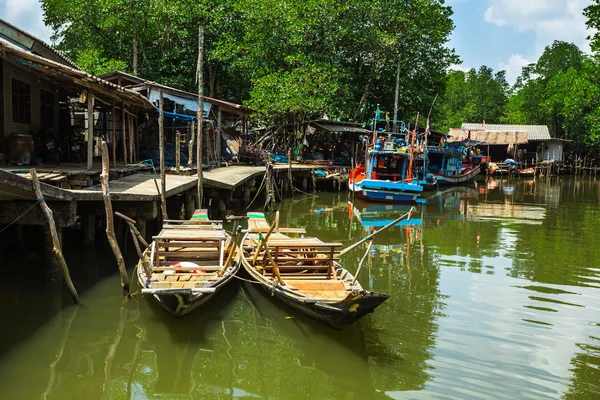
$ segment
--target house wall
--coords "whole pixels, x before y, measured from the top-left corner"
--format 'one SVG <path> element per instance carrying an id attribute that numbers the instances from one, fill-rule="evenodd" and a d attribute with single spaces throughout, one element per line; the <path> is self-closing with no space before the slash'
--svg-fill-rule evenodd
<path id="1" fill-rule="evenodd" d="M 53 133 L 58 134 L 58 111 L 59 99 L 58 86 L 38 77 L 4 60 L 2 81 L 3 87 L 4 119 L 4 146 L 11 133 L 21 133 L 30 134 L 35 138 L 41 128 L 41 123 L 40 90 L 42 89 L 54 93 L 54 122 Z M 31 124 L 24 124 L 14 123 L 12 119 L 12 77 L 31 85 Z M 4 149 L 6 152 L 6 145 Z"/>
<path id="2" fill-rule="evenodd" d="M 549 141 L 551 142 L 546 142 L 541 145 L 538 152 L 539 156 L 539 160 L 543 161 L 544 160 L 552 160 L 562 162 L 563 160 L 563 142 L 559 141 Z"/>

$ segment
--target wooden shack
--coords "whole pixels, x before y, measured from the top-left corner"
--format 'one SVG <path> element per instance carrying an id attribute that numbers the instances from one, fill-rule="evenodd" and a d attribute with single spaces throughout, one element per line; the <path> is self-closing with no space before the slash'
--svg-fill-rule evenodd
<path id="1" fill-rule="evenodd" d="M 159 93 L 163 92 L 165 123 L 165 137 L 168 144 L 175 145 L 177 132 L 181 135 L 182 157 L 194 153 L 187 150 L 192 139 L 192 124 L 197 125 L 198 99 L 197 94 L 164 85 L 119 71 L 115 71 L 100 76 L 104 79 L 119 86 L 143 95 L 151 103 L 158 108 Z M 221 165 L 221 161 L 237 158 L 240 148 L 247 144 L 247 117 L 254 112 L 250 108 L 210 97 L 204 96 L 203 108 L 204 132 L 203 161 L 209 165 Z M 157 155 L 155 150 L 158 143 L 158 112 L 148 114 L 148 121 L 144 126 L 142 137 L 142 153 L 152 159 Z"/>
<path id="2" fill-rule="evenodd" d="M 0 74 L 2 78 L 0 86 L 0 163 L 33 164 L 73 161 L 86 162 L 88 170 L 92 168 L 93 158 L 98 152 L 96 145 L 103 137 L 113 149 L 113 159 L 117 155 L 116 144 L 121 143 L 122 159 L 135 160 L 136 139 L 134 132 L 139 116 L 154 109 L 153 105 L 141 94 L 118 86 L 84 72 L 68 59 L 49 45 L 0 19 Z"/>

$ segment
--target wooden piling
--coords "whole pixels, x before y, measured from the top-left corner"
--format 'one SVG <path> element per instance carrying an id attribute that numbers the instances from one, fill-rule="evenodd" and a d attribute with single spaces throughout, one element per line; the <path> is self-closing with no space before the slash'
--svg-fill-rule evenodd
<path id="1" fill-rule="evenodd" d="M 164 128 L 164 104 L 163 91 L 159 89 L 159 138 L 160 160 L 160 171 L 161 189 L 159 193 L 161 196 L 161 202 L 163 209 L 163 220 L 167 219 L 166 204 L 166 182 L 165 157 L 165 151 Z"/>
<path id="2" fill-rule="evenodd" d="M 128 116 L 129 138 L 129 155 L 130 163 L 133 163 L 135 160 L 135 142 L 134 138 L 133 121 L 133 116 L 129 115 Z"/>
<path id="3" fill-rule="evenodd" d="M 90 92 L 87 97 L 87 104 L 88 126 L 87 161 L 87 169 L 91 170 L 93 166 L 93 155 L 94 145 L 93 147 L 94 139 L 93 129 L 94 127 L 94 113 L 93 98 L 93 94 Z"/>
<path id="4" fill-rule="evenodd" d="M 195 140 L 195 133 L 194 129 L 195 125 L 195 121 L 192 120 L 190 124 L 191 124 L 190 129 L 190 139 L 188 143 L 188 167 L 192 167 L 193 161 L 193 152 Z"/>
<path id="5" fill-rule="evenodd" d="M 102 186 L 106 215 L 106 233 L 109 243 L 117 261 L 123 293 L 125 297 L 129 296 L 129 278 L 126 269 L 124 260 L 117 241 L 114 229 L 114 220 L 112 204 L 110 199 L 109 186 L 109 157 L 106 142 L 103 141 L 101 145 L 102 149 L 102 172 L 100 177 Z"/>
<path id="6" fill-rule="evenodd" d="M 222 126 L 222 113 L 220 109 L 219 110 L 217 114 L 217 126 L 216 133 L 215 142 L 217 161 L 218 166 L 221 166 L 221 160 L 222 146 L 221 142 Z"/>
<path id="7" fill-rule="evenodd" d="M 63 278 L 75 304 L 81 304 L 76 290 L 70 276 L 69 270 L 63 255 L 52 211 L 46 203 L 43 196 L 35 168 L 29 171 L 32 178 L 33 189 L 49 226 L 53 246 L 52 250 L 60 266 Z"/>
<path id="8" fill-rule="evenodd" d="M 111 112 L 112 120 L 112 150 L 113 168 L 116 168 L 116 150 L 117 146 L 116 133 L 116 107 L 115 102 L 113 99 L 112 106 L 112 114 Z"/>
<path id="9" fill-rule="evenodd" d="M 176 132 L 176 139 L 175 137 L 176 143 L 175 142 L 176 152 L 175 158 L 176 166 L 176 171 L 178 175 L 180 171 L 180 161 L 181 141 L 181 135 L 178 129 Z"/>
<path id="10" fill-rule="evenodd" d="M 197 185 L 198 195 L 197 202 L 198 200 L 198 209 L 202 208 L 203 192 L 202 154 L 203 123 L 203 108 L 204 110 L 203 102 L 203 53 L 204 31 L 204 27 L 200 25 L 199 30 L 198 57 L 197 71 L 198 89 L 198 111 L 197 115 L 198 123 L 198 132 L 197 155 L 197 171 L 198 181 Z"/>
<path id="11" fill-rule="evenodd" d="M 127 143 L 126 130 L 126 125 L 125 121 L 126 119 L 125 106 L 124 101 L 121 106 L 121 129 L 122 133 L 121 134 L 122 143 L 123 155 L 123 165 L 126 166 L 127 164 L 127 148 L 126 141 Z"/>

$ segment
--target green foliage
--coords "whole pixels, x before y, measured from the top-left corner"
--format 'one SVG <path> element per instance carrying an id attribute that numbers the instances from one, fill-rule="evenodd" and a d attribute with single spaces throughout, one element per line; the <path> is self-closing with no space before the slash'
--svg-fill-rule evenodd
<path id="1" fill-rule="evenodd" d="M 600 146 L 600 111 L 600 82 L 597 71 L 600 66 L 597 61 L 587 56 L 574 44 L 557 41 L 547 47 L 537 63 L 524 68 L 513 89 L 514 93 L 507 103 L 503 122 L 511 124 L 546 124 L 554 137 L 572 140 L 574 148 L 581 151 L 583 148 Z"/>
<path id="2" fill-rule="evenodd" d="M 440 103 L 441 125 L 440 129 L 446 130 L 449 128 L 460 127 L 463 122 L 480 122 L 484 120 L 488 123 L 499 123 L 504 112 L 504 107 L 507 100 L 509 86 L 506 79 L 504 70 L 494 74 L 491 68 L 483 66 L 478 71 L 472 69 L 466 73 L 462 71 L 449 71 L 447 76 L 446 89 Z"/>
<path id="3" fill-rule="evenodd" d="M 600 0 L 592 0 L 590 5 L 584 9 L 584 14 L 588 19 L 586 23 L 588 29 L 590 29 L 593 33 L 587 38 L 591 41 L 590 43 L 592 51 L 596 52 L 600 51 Z"/>
<path id="4" fill-rule="evenodd" d="M 400 104 L 401 115 L 409 116 L 428 109 L 435 95 L 443 90 L 446 67 L 458 61 L 453 50 L 445 47 L 454 25 L 451 20 L 452 10 L 441 0 L 305 0 L 223 0 L 203 1 L 181 0 L 168 2 L 131 0 L 83 0 L 75 2 L 63 0 L 42 0 L 46 23 L 52 28 L 59 48 L 90 72 L 104 71 L 113 66 L 132 73 L 135 36 L 139 59 L 138 74 L 144 78 L 188 90 L 196 90 L 195 73 L 198 48 L 198 26 L 205 26 L 205 94 L 248 104 L 268 114 L 292 112 L 298 115 L 326 114 L 339 118 L 367 118 L 379 102 L 385 110 L 393 108 L 397 59 L 401 61 Z"/>

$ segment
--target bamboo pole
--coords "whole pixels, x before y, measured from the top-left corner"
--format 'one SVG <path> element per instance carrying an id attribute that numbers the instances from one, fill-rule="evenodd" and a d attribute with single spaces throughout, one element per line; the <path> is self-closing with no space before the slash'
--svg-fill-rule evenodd
<path id="1" fill-rule="evenodd" d="M 198 112 L 197 116 L 198 122 L 197 159 L 197 172 L 198 180 L 197 184 L 198 196 L 198 208 L 202 209 L 203 191 L 203 183 L 202 160 L 202 150 L 203 128 L 203 105 L 204 101 L 203 90 L 203 53 L 204 31 L 204 27 L 200 25 L 199 30 L 198 57 L 197 71 L 198 89 Z"/>
<path id="2" fill-rule="evenodd" d="M 167 219 L 166 204 L 166 184 L 165 157 L 164 122 L 164 103 L 163 92 L 161 89 L 159 92 L 159 138 L 160 160 L 160 171 L 161 189 L 159 193 L 161 196 L 161 201 L 163 209 L 163 219 Z"/>
<path id="3" fill-rule="evenodd" d="M 52 211 L 46 203 L 42 193 L 39 180 L 35 169 L 31 169 L 29 172 L 32 178 L 32 186 L 41 208 L 45 216 L 50 229 L 50 232 L 53 245 L 52 251 L 57 259 L 57 260 L 60 265 L 63 278 L 75 304 L 81 304 L 76 290 L 70 276 L 69 270 L 63 255 L 61 246 Z"/>
<path id="4" fill-rule="evenodd" d="M 351 283 L 351 287 L 352 286 L 356 283 L 358 276 L 367 257 L 370 253 L 372 246 L 372 240 L 370 240 L 367 249 L 360 262 L 356 272 L 354 276 L 354 278 Z"/>
<path id="5" fill-rule="evenodd" d="M 363 243 L 371 239 L 380 233 L 388 229 L 404 219 L 410 220 L 415 207 L 411 207 L 409 211 L 398 218 L 392 222 L 371 234 L 359 241 L 345 248 L 340 251 L 340 256 L 344 254 L 358 246 Z"/>
<path id="6" fill-rule="evenodd" d="M 412 171 L 414 155 L 414 146 L 416 133 L 418 125 L 419 115 L 417 112 L 417 116 L 415 126 L 413 130 L 411 142 L 410 153 L 408 169 L 407 174 L 407 179 L 406 179 L 409 183 L 412 179 Z"/>
<path id="7" fill-rule="evenodd" d="M 117 145 L 116 136 L 116 107 L 115 102 L 113 99 L 112 106 L 112 150 L 113 168 L 116 168 L 116 149 Z"/>
<path id="8" fill-rule="evenodd" d="M 122 137 L 123 159 L 123 165 L 126 166 L 127 162 L 127 148 L 126 141 L 127 143 L 126 130 L 126 122 L 125 124 L 126 116 L 125 105 L 123 102 L 121 110 L 122 111 L 121 116 L 121 128 L 122 132 L 121 137 Z"/>
<path id="9" fill-rule="evenodd" d="M 175 159 L 176 165 L 176 171 L 179 175 L 181 161 L 180 160 L 181 140 L 181 135 L 179 131 L 176 131 L 176 141 L 175 145 L 176 149 L 176 155 Z"/>
<path id="10" fill-rule="evenodd" d="M 87 169 L 91 170 L 93 166 L 94 134 L 93 135 L 94 121 L 94 117 L 93 94 L 88 92 L 87 101 L 88 123 L 88 141 L 87 145 L 88 149 L 87 154 Z"/>
<path id="11" fill-rule="evenodd" d="M 193 120 L 192 119 L 190 130 L 191 130 L 190 139 L 188 143 L 188 167 L 192 167 L 193 161 L 193 151 L 195 140 L 195 128 L 194 130 L 195 125 L 195 121 Z"/>
<path id="12" fill-rule="evenodd" d="M 239 220 L 243 219 L 247 219 L 247 217 L 232 217 L 227 220 L 233 220 L 233 224 L 234 223 L 232 232 L 233 234 L 231 238 L 230 243 L 227 250 L 228 252 L 228 257 L 225 263 L 222 268 L 218 273 L 218 276 L 221 277 L 227 269 L 232 260 L 235 253 L 236 253 L 235 249 L 238 235 L 240 230 L 238 227 Z"/>
<path id="13" fill-rule="evenodd" d="M 102 186 L 105 207 L 106 215 L 106 235 L 117 262 L 120 275 L 123 294 L 125 297 L 129 297 L 129 280 L 126 269 L 124 260 L 117 241 L 114 229 L 114 219 L 112 205 L 110 198 L 109 187 L 109 157 L 106 142 L 103 141 L 101 146 L 102 148 L 102 172 L 100 177 Z"/>
<path id="14" fill-rule="evenodd" d="M 145 239 L 143 237 L 139 231 L 136 226 L 136 221 L 118 212 L 114 212 L 115 216 L 119 217 L 125 220 L 133 229 L 140 242 L 145 246 L 143 247 L 149 247 L 149 245 Z"/>

